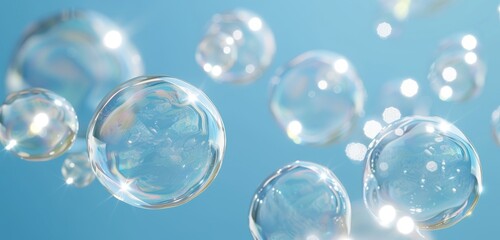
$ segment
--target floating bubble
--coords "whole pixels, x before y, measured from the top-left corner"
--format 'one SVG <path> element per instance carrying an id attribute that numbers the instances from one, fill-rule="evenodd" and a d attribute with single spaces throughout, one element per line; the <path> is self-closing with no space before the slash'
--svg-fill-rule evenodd
<path id="1" fill-rule="evenodd" d="M 249 220 L 250 229 L 254 239 L 338 239 L 344 239 L 349 235 L 351 211 L 349 198 L 343 186 L 333 173 L 327 168 L 314 163 L 297 161 L 280 169 L 263 182 L 256 192 L 250 209 Z"/>
<path id="2" fill-rule="evenodd" d="M 377 25 L 376 30 L 378 36 L 383 39 L 388 38 L 390 35 L 391 37 L 392 31 L 393 29 L 391 24 L 385 21 L 384 21 L 382 22 L 381 22 Z"/>
<path id="3" fill-rule="evenodd" d="M 95 177 L 90 164 L 88 157 L 87 152 L 82 152 L 78 153 L 74 153 L 68 154 L 66 158 L 63 163 L 61 171 L 67 185 L 76 186 L 74 187 L 82 188 L 87 186 L 94 181 Z"/>
<path id="4" fill-rule="evenodd" d="M 468 34 L 456 39 L 448 40 L 444 41 L 442 45 L 444 47 L 438 57 L 431 66 L 428 77 L 430 81 L 432 89 L 442 101 L 465 101 L 479 94 L 483 87 L 486 73 L 486 67 L 475 51 L 478 44 L 476 38 L 472 35 Z"/>
<path id="5" fill-rule="evenodd" d="M 495 140 L 498 145 L 500 145 L 500 107 L 497 108 L 497 109 L 493 111 L 492 116 L 492 121 L 493 135 Z"/>
<path id="6" fill-rule="evenodd" d="M 78 129 L 78 120 L 74 110 L 70 103 L 63 98 L 50 91 L 38 88 L 11 93 L 0 108 L 0 140 L 7 150 L 11 151 L 21 158 L 34 161 L 47 160 L 52 159 L 62 154 L 70 148 L 75 140 Z"/>
<path id="7" fill-rule="evenodd" d="M 6 82 L 6 87 L 9 92 L 22 90 L 34 87 L 41 87 L 55 92 L 70 101 L 77 112 L 82 130 L 80 136 L 84 136 L 89 122 L 99 102 L 106 94 L 123 81 L 142 74 L 143 68 L 141 57 L 134 47 L 128 42 L 121 29 L 106 17 L 94 12 L 86 11 L 66 11 L 42 20 L 29 28 L 15 51 L 9 67 Z"/>
<path id="8" fill-rule="evenodd" d="M 411 231 L 406 234 L 402 233 L 396 226 L 388 226 L 382 225 L 374 218 L 371 215 L 364 205 L 363 203 L 356 203 L 352 205 L 352 219 L 350 239 L 355 240 L 382 240 L 380 239 L 389 240 L 429 240 L 433 238 L 427 234 L 422 234 L 417 231 Z M 381 211 L 386 220 L 393 221 L 397 221 L 395 209 L 386 206 L 385 208 L 381 208 Z M 408 221 L 407 217 L 403 219 L 400 223 L 402 230 L 408 230 L 408 224 L 405 225 L 405 221 Z"/>
<path id="9" fill-rule="evenodd" d="M 365 92 L 362 81 L 358 77 L 354 68 L 345 57 L 326 51 L 311 51 L 298 56 L 281 69 L 273 79 L 271 83 L 272 89 L 270 100 L 270 107 L 273 114 L 278 123 L 295 143 L 315 144 L 319 145 L 326 144 L 339 140 L 350 132 L 359 116 L 363 113 L 365 97 Z"/>
<path id="10" fill-rule="evenodd" d="M 380 0 L 382 6 L 398 20 L 404 20 L 412 16 L 419 15 L 423 15 L 433 13 L 439 10 L 448 4 L 452 0 Z"/>
<path id="11" fill-rule="evenodd" d="M 209 76 L 219 82 L 242 83 L 248 83 L 257 79 L 267 68 L 271 62 L 275 52 L 275 43 L 273 33 L 261 17 L 250 11 L 241 9 L 237 9 L 226 12 L 217 14 L 212 18 L 206 34 L 198 46 L 196 54 L 196 59 L 198 63 Z"/>
<path id="12" fill-rule="evenodd" d="M 481 189 L 481 173 L 479 159 L 473 146 L 460 130 L 450 123 L 438 117 L 426 117 L 414 116 L 404 118 L 386 127 L 369 146 L 364 179 L 364 196 L 367 207 L 381 222 L 385 222 L 381 209 L 386 206 L 394 208 L 398 221 L 394 223 L 401 232 L 410 231 L 411 225 L 410 220 L 414 222 L 413 227 L 424 229 L 441 229 L 454 225 L 470 214 L 473 210 L 479 197 Z"/>
<path id="13" fill-rule="evenodd" d="M 167 77 L 138 77 L 121 85 L 111 92 L 101 103 L 89 127 L 88 138 L 89 157 L 97 178 L 115 197 L 133 206 L 152 209 L 172 207 L 188 202 L 206 189 L 216 176 L 222 163 L 225 149 L 225 132 L 222 120 L 216 108 L 203 92 L 183 81 Z"/>
<path id="14" fill-rule="evenodd" d="M 365 154 L 366 156 L 367 149 L 366 145 L 361 143 L 355 142 L 351 142 L 346 145 L 345 151 L 346 155 L 350 160 L 357 161 L 363 161 L 365 158 Z"/>

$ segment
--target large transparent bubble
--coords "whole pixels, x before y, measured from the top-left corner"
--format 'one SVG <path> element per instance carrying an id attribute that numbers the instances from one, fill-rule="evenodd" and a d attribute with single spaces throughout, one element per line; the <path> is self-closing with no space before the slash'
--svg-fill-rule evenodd
<path id="1" fill-rule="evenodd" d="M 414 116 L 404 118 L 391 124 L 380 132 L 370 145 L 368 152 L 364 180 L 364 197 L 366 205 L 373 214 L 383 223 L 388 223 L 392 218 L 387 218 L 387 212 L 392 212 L 399 219 L 406 219 L 403 223 L 395 222 L 408 230 L 413 224 L 422 229 L 437 229 L 446 228 L 457 223 L 470 214 L 473 210 L 478 200 L 482 186 L 480 164 L 478 155 L 470 142 L 460 130 L 450 123 L 438 117 L 427 117 Z"/>
<path id="2" fill-rule="evenodd" d="M 477 44 L 477 39 L 472 35 L 468 34 L 458 38 L 454 38 L 443 42 L 444 47 L 432 65 L 430 69 L 428 77 L 430 81 L 432 89 L 442 101 L 465 101 L 477 95 L 483 88 L 486 75 L 486 67 L 479 56 L 476 50 Z"/>
<path id="3" fill-rule="evenodd" d="M 110 91 L 122 82 L 142 74 L 143 68 L 141 57 L 134 47 L 129 43 L 123 31 L 109 19 L 97 13 L 88 11 L 66 11 L 40 21 L 30 27 L 24 35 L 15 51 L 9 67 L 6 82 L 7 91 L 12 92 L 34 87 L 39 87 L 51 90 L 65 98 L 73 105 L 79 117 L 79 121 L 82 128 L 80 136 L 84 136 L 89 122 L 100 100 Z"/>
<path id="4" fill-rule="evenodd" d="M 71 153 L 67 155 L 62 165 L 61 172 L 67 185 L 74 186 L 80 188 L 86 187 L 95 180 L 95 176 L 92 170 L 91 165 L 89 161 L 87 152 L 79 152 L 77 153 Z"/>
<path id="5" fill-rule="evenodd" d="M 76 137 L 78 130 L 78 120 L 74 110 L 70 103 L 63 98 L 52 92 L 44 89 L 36 88 L 27 90 L 11 93 L 0 108 L 0 140 L 7 150 L 11 151 L 21 158 L 28 160 L 36 161 L 53 159 L 67 151 L 72 145 Z"/>
<path id="6" fill-rule="evenodd" d="M 205 35 L 198 46 L 196 54 L 196 59 L 198 63 L 209 76 L 219 82 L 242 83 L 248 83 L 256 80 L 267 68 L 270 64 L 274 55 L 276 46 L 273 34 L 271 30 L 260 16 L 250 11 L 242 9 L 236 9 L 215 15 L 212 19 Z"/>
<path id="7" fill-rule="evenodd" d="M 317 240 L 344 239 L 349 235 L 351 211 L 349 198 L 343 186 L 333 173 L 327 168 L 314 163 L 297 161 L 282 168 L 266 179 L 258 189 L 253 199 L 250 210 L 249 219 L 250 229 L 254 238 L 259 240 L 270 239 L 313 239 Z"/>
<path id="8" fill-rule="evenodd" d="M 331 52 L 323 51 L 311 51 L 300 55 L 281 68 L 272 80 L 271 85 L 270 107 L 273 114 L 278 123 L 291 139 L 296 143 L 323 145 L 339 140 L 348 134 L 356 123 L 358 118 L 363 112 L 365 97 L 365 92 L 362 81 L 358 77 L 354 68 L 345 57 Z"/>
<path id="9" fill-rule="evenodd" d="M 100 182 L 117 198 L 133 206 L 152 209 L 172 207 L 188 202 L 202 192 L 213 181 L 221 166 L 225 149 L 225 132 L 221 117 L 213 104 L 202 91 L 183 81 L 168 77 L 138 77 L 123 84 L 114 90 L 101 102 L 88 130 L 88 147 L 91 164 Z"/>

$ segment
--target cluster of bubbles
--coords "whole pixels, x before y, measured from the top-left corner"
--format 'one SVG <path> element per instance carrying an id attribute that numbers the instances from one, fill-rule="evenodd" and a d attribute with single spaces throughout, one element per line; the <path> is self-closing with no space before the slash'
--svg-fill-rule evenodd
<path id="1" fill-rule="evenodd" d="M 116 198 L 135 207 L 154 209 L 174 207 L 190 201 L 206 189 L 215 178 L 222 164 L 226 145 L 224 124 L 215 106 L 201 90 L 179 79 L 162 76 L 143 76 L 143 67 L 140 55 L 115 24 L 101 14 L 85 11 L 70 11 L 48 18 L 29 29 L 16 51 L 7 75 L 6 86 L 10 94 L 0 108 L 0 141 L 6 149 L 26 160 L 39 161 L 54 159 L 69 150 L 77 138 L 87 134 L 87 151 L 77 151 L 66 155 L 61 171 L 66 183 L 78 187 L 86 187 L 96 178 Z M 384 86 L 381 117 L 367 120 L 360 128 L 371 143 L 353 142 L 346 145 L 346 156 L 355 161 L 366 161 L 363 186 L 364 207 L 357 206 L 352 214 L 350 200 L 340 180 L 326 167 L 315 163 L 298 161 L 279 169 L 264 181 L 257 190 L 251 204 L 249 216 L 250 230 L 255 239 L 359 239 L 424 239 L 419 230 L 442 229 L 456 224 L 472 212 L 478 200 L 482 187 L 479 158 L 472 144 L 462 132 L 452 124 L 438 117 L 422 117 L 429 112 L 420 95 L 418 82 L 410 77 Z M 271 80 L 270 109 L 276 121 L 290 139 L 297 144 L 322 145 L 337 143 L 355 130 L 359 119 L 363 117 L 366 94 L 363 84 L 353 65 L 345 56 L 329 51 L 309 51 L 299 55 L 279 69 Z M 215 81 L 227 83 L 249 83 L 261 76 L 271 63 L 276 48 L 272 31 L 260 16 L 247 10 L 238 9 L 214 15 L 196 51 L 196 62 Z M 477 52 L 477 38 L 469 34 L 445 42 L 428 75 L 431 87 L 442 101 L 465 101 L 478 94 L 484 83 L 486 69 Z M 383 0 L 383 5 L 399 20 L 436 9 L 447 1 L 431 0 L 423 1 Z M 495 137 L 500 143 L 500 109 L 491 114 Z M 377 33 L 384 38 L 391 34 L 391 24 L 378 24 Z M 374 226 L 366 236 L 365 225 Z"/>

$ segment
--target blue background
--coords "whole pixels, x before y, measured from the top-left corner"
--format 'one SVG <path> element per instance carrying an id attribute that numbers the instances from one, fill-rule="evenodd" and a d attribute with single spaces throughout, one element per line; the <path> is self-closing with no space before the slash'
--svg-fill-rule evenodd
<path id="1" fill-rule="evenodd" d="M 483 167 L 484 192 L 473 215 L 452 228 L 434 232 L 435 239 L 494 239 L 498 232 L 500 211 L 498 207 L 500 174 L 499 149 L 494 143 L 490 127 L 491 112 L 500 104 L 500 70 L 498 66 L 500 57 L 500 23 L 497 10 L 498 2 L 493 0 L 457 0 L 436 14 L 412 19 L 396 26 L 398 35 L 383 41 L 375 33 L 376 25 L 385 15 L 376 1 L 357 0 L 341 1 L 289 1 L 285 0 L 259 1 L 188 0 L 175 2 L 158 0 L 138 1 L 67 0 L 63 1 L 4 1 L 0 12 L 0 71 L 5 72 L 14 49 L 26 28 L 39 19 L 65 9 L 90 9 L 100 12 L 122 25 L 142 54 L 147 74 L 169 75 L 188 81 L 204 90 L 219 109 L 227 129 L 227 152 L 221 171 L 211 186 L 196 199 L 180 207 L 156 211 L 134 208 L 111 197 L 97 181 L 87 188 L 75 189 L 64 185 L 60 170 L 62 159 L 39 163 L 23 161 L 5 152 L 0 152 L 0 239 L 251 239 L 247 218 L 250 201 L 258 185 L 276 169 L 295 160 L 315 161 L 330 167 L 344 184 L 353 202 L 360 201 L 362 194 L 362 164 L 349 161 L 344 154 L 346 141 L 323 148 L 295 145 L 289 140 L 274 121 L 268 107 L 269 81 L 276 68 L 302 52 L 314 49 L 332 50 L 348 57 L 363 80 L 368 93 L 367 114 L 375 114 L 379 92 L 384 82 L 411 76 L 420 82 L 421 94 L 429 96 L 432 101 L 431 113 L 452 120 L 474 143 L 481 158 Z M 226 85 L 214 83 L 203 73 L 194 60 L 195 49 L 212 14 L 235 7 L 244 7 L 259 13 L 275 33 L 277 52 L 269 70 L 255 83 L 243 86 Z M 426 76 L 440 40 L 451 35 L 464 32 L 476 34 L 481 45 L 481 55 L 489 67 L 485 87 L 480 96 L 461 104 L 439 102 L 437 97 L 431 93 Z M 4 85 L 0 84 L 0 97 L 4 97 Z"/>

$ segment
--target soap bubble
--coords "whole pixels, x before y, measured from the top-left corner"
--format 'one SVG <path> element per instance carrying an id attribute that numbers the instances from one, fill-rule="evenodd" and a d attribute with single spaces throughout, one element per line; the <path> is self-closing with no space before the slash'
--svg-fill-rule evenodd
<path id="1" fill-rule="evenodd" d="M 398 20 L 404 20 L 412 16 L 419 15 L 431 14 L 439 10 L 448 4 L 452 0 L 380 0 L 380 2 L 385 9 L 390 13 Z"/>
<path id="2" fill-rule="evenodd" d="M 81 152 L 75 153 L 68 154 L 62 165 L 61 171 L 66 183 L 66 184 L 74 186 L 80 188 L 86 187 L 87 186 L 94 181 L 95 177 L 90 164 L 88 157 L 87 152 Z"/>
<path id="3" fill-rule="evenodd" d="M 261 17 L 250 11 L 241 9 L 238 9 L 214 15 L 212 19 L 205 35 L 198 47 L 196 54 L 196 59 L 198 63 L 209 76 L 219 82 L 242 83 L 248 83 L 256 80 L 267 68 L 271 62 L 275 52 L 275 42 L 273 33 Z"/>
<path id="4" fill-rule="evenodd" d="M 29 28 L 15 51 L 9 67 L 6 82 L 6 87 L 9 92 L 35 87 L 41 87 L 55 92 L 70 101 L 77 112 L 82 130 L 80 136 L 84 136 L 88 124 L 99 102 L 106 94 L 123 81 L 142 74 L 143 68 L 141 57 L 135 48 L 128 42 L 121 29 L 106 17 L 94 12 L 86 11 L 66 11 L 42 20 Z"/>
<path id="5" fill-rule="evenodd" d="M 430 81 L 432 89 L 442 101 L 465 101 L 477 95 L 482 89 L 484 84 L 486 72 L 486 67 L 476 52 L 477 40 L 474 36 L 469 34 L 457 39 L 455 43 L 449 40 L 444 42 L 444 49 L 442 49 L 438 57 L 431 66 L 428 77 Z"/>
<path id="6" fill-rule="evenodd" d="M 6 150 L 9 150 L 21 158 L 36 161 L 52 159 L 62 154 L 71 147 L 76 137 L 78 130 L 78 120 L 74 110 L 70 103 L 63 98 L 50 91 L 38 88 L 11 93 L 0 108 L 0 140 L 4 145 Z"/>
<path id="7" fill-rule="evenodd" d="M 116 198 L 133 206 L 152 209 L 172 207 L 188 202 L 206 189 L 216 176 L 222 163 L 225 149 L 225 132 L 222 120 L 216 108 L 204 93 L 188 83 L 169 77 L 138 77 L 121 85 L 111 92 L 101 103 L 89 127 L 88 136 L 88 145 L 90 161 L 98 179 Z"/>
<path id="8" fill-rule="evenodd" d="M 380 222 L 390 222 L 386 214 L 382 214 L 382 209 L 392 209 L 399 220 L 395 223 L 400 231 L 404 232 L 414 227 L 425 229 L 442 229 L 456 224 L 472 212 L 478 200 L 481 190 L 481 174 L 479 158 L 473 146 L 460 130 L 450 123 L 438 117 L 431 117 L 411 116 L 397 121 L 385 128 L 373 141 L 369 147 L 364 178 L 364 198 L 367 206 Z"/>
<path id="9" fill-rule="evenodd" d="M 398 228 L 393 226 L 386 226 L 380 225 L 378 221 L 372 216 L 366 208 L 363 203 L 359 202 L 352 205 L 352 219 L 350 239 L 355 240 L 382 240 L 380 239 L 389 240 L 431 240 L 432 238 L 427 234 L 423 234 L 417 231 L 413 231 L 407 234 L 404 234 L 398 231 Z M 397 218 L 393 214 L 392 217 Z M 386 210 L 389 214 L 391 213 Z"/>
<path id="10" fill-rule="evenodd" d="M 365 92 L 362 81 L 358 77 L 353 67 L 345 57 L 326 51 L 311 51 L 298 56 L 281 69 L 272 80 L 272 89 L 270 101 L 270 108 L 276 120 L 282 128 L 295 143 L 301 143 L 322 145 L 336 141 L 349 133 L 362 113 L 365 99 Z"/>
<path id="11" fill-rule="evenodd" d="M 492 116 L 492 121 L 493 135 L 495 140 L 498 145 L 500 145 L 500 107 L 497 108 L 497 109 L 493 111 Z"/>
<path id="12" fill-rule="evenodd" d="M 349 198 L 343 186 L 333 173 L 327 168 L 314 163 L 297 161 L 280 169 L 263 182 L 257 191 L 251 205 L 249 217 L 249 225 L 254 239 L 328 239 L 342 239 L 349 235 L 351 211 Z"/>

